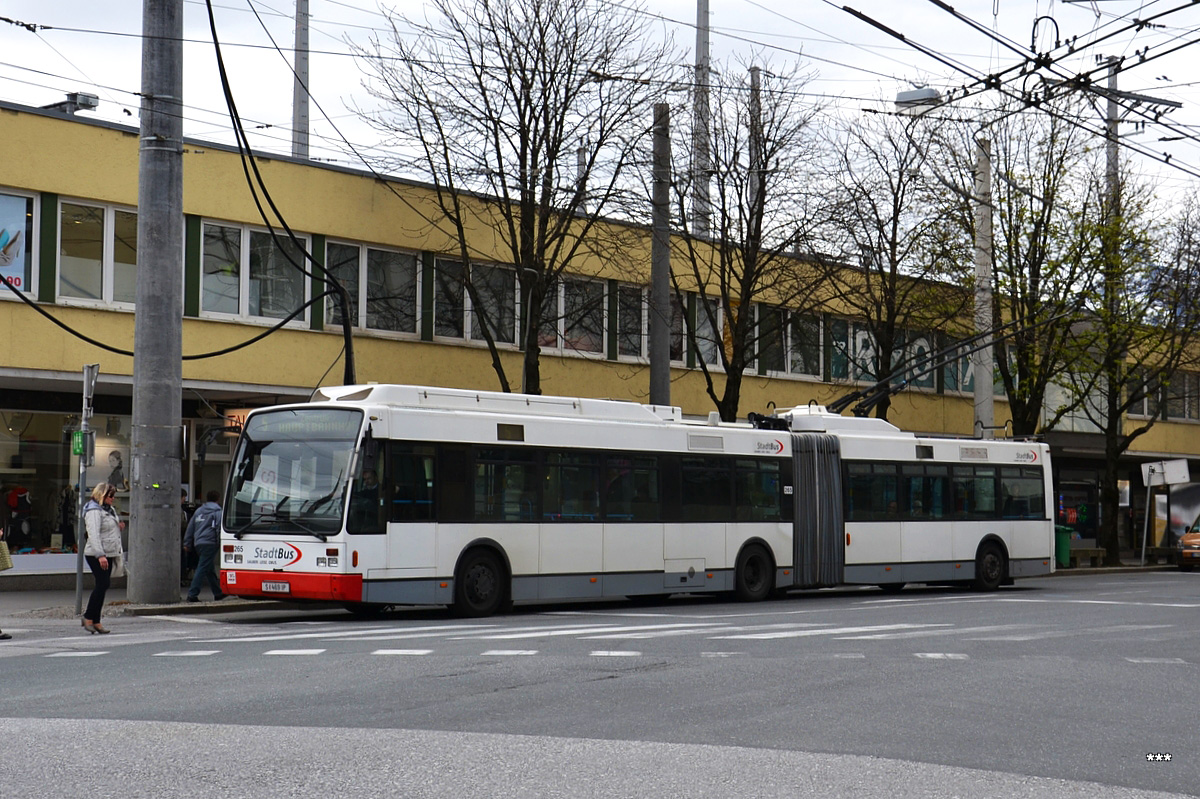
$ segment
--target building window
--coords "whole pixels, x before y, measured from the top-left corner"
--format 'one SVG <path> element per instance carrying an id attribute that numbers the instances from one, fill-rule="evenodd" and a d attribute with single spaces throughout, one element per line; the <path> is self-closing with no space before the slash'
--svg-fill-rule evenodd
<path id="1" fill-rule="evenodd" d="M 873 373 L 877 367 L 874 341 L 868 329 L 864 325 L 852 324 L 844 320 L 834 320 L 830 326 L 831 346 L 832 350 L 831 375 L 834 379 L 847 379 L 863 381 L 874 381 Z"/>
<path id="2" fill-rule="evenodd" d="M 821 376 L 821 326 L 818 318 L 792 313 L 789 320 L 788 343 L 788 365 L 790 373 L 811 376 Z"/>
<path id="3" fill-rule="evenodd" d="M 32 245 L 34 241 L 34 200 L 30 197 L 0 193 L 0 280 L 25 293 L 33 293 Z M 15 295 L 7 289 L 0 288 L 0 298 L 15 299 Z"/>
<path id="4" fill-rule="evenodd" d="M 289 239 L 273 236 L 269 233 L 235 226 L 206 223 L 203 228 L 202 289 L 202 309 L 209 312 L 243 316 L 282 319 L 301 308 L 307 299 L 305 273 L 308 269 L 304 252 Z M 307 318 L 307 311 L 300 317 Z"/>
<path id="5" fill-rule="evenodd" d="M 1176 373 L 1166 385 L 1166 418 L 1174 420 L 1197 419 L 1197 374 L 1181 371 Z"/>
<path id="6" fill-rule="evenodd" d="M 604 352 L 605 310 L 605 283 L 595 280 L 563 276 L 548 290 L 543 300 L 541 323 L 539 327 L 539 346 L 549 350 L 561 348 L 565 351 L 600 353 Z"/>
<path id="7" fill-rule="evenodd" d="M 105 206 L 62 201 L 60 209 L 59 240 L 59 297 L 113 303 L 134 304 L 136 297 L 137 241 L 137 212 Z"/>
<path id="8" fill-rule="evenodd" d="M 478 307 L 467 290 L 465 283 L 467 274 L 460 262 L 439 259 L 435 265 L 434 310 L 435 318 L 434 331 L 436 335 L 485 342 L 484 327 L 486 323 L 495 343 L 511 344 L 515 341 L 517 316 L 515 271 L 506 267 L 478 264 L 472 266 L 470 273 Z"/>
<path id="9" fill-rule="evenodd" d="M 780 309 L 758 304 L 758 355 L 760 366 L 768 372 L 782 372 L 785 368 L 785 339 L 784 312 Z"/>
<path id="10" fill-rule="evenodd" d="M 599 353 L 604 351 L 604 311 L 605 283 L 593 280 L 567 278 L 563 282 L 563 334 L 564 348 L 579 352 Z"/>
<path id="11" fill-rule="evenodd" d="M 363 326 L 358 312 L 361 305 L 360 294 L 361 246 L 329 242 L 326 247 L 326 271 L 346 289 L 349 301 L 349 315 L 353 326 Z M 326 299 L 326 321 L 329 326 L 337 327 L 342 324 L 342 311 L 340 298 L 335 294 Z"/>
<path id="12" fill-rule="evenodd" d="M 643 290 L 639 286 L 620 284 L 618 288 L 617 314 L 618 340 L 618 355 L 640 357 L 644 355 L 644 332 L 646 322 L 644 313 L 645 305 Z"/>
<path id="13" fill-rule="evenodd" d="M 684 361 L 685 343 L 685 333 L 684 329 L 685 311 L 683 300 L 677 292 L 672 291 L 670 295 L 669 359 L 673 362 L 680 362 Z"/>
<path id="14" fill-rule="evenodd" d="M 459 338 L 465 337 L 464 297 L 465 293 L 463 284 L 464 274 L 463 265 L 458 262 L 439 259 L 435 265 L 434 329 L 435 335 Z"/>
<path id="15" fill-rule="evenodd" d="M 696 318 L 696 340 L 698 360 L 710 366 L 719 365 L 722 340 L 718 332 L 723 330 L 721 309 L 719 299 L 696 294 L 695 310 Z"/>
<path id="16" fill-rule="evenodd" d="M 495 342 L 512 344 L 515 340 L 516 318 L 516 275 L 514 270 L 497 266 L 475 265 L 471 269 L 473 287 L 479 304 L 472 303 L 472 322 L 471 339 L 486 340 L 483 332 L 485 324 Z"/>
<path id="17" fill-rule="evenodd" d="M 273 236 L 268 232 L 250 231 L 249 268 L 248 315 L 279 319 L 284 318 L 301 307 L 306 300 L 304 253 L 289 239 Z"/>
<path id="18" fill-rule="evenodd" d="M 350 295 L 350 311 L 352 324 L 357 327 L 415 334 L 417 327 L 418 275 L 416 255 L 365 246 L 330 242 L 326 248 L 327 269 L 333 277 L 340 281 Z M 340 301 L 335 294 L 327 302 L 327 320 L 330 325 L 340 325 L 342 320 Z"/>

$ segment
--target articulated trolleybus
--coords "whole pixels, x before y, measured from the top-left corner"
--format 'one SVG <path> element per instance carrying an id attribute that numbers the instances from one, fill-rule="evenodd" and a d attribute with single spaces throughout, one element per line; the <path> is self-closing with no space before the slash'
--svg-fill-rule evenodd
<path id="1" fill-rule="evenodd" d="M 862 583 L 897 590 L 907 583 L 962 583 L 989 591 L 1015 578 L 1053 572 L 1050 468 L 1044 443 L 917 437 L 878 419 L 843 417 L 811 405 L 738 424 L 685 422 L 678 408 L 619 402 L 392 385 L 321 388 L 310 403 L 263 408 L 249 414 L 237 445 L 224 509 L 221 562 L 223 590 L 231 595 L 333 601 L 364 611 L 396 604 L 444 604 L 467 616 L 487 616 L 520 601 L 729 591 L 746 600 L 760 600 L 778 590 Z"/>

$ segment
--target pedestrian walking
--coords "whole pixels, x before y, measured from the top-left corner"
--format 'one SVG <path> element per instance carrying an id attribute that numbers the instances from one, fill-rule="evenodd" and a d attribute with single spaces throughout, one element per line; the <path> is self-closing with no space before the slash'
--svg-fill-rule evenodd
<path id="1" fill-rule="evenodd" d="M 219 503 L 220 495 L 218 491 L 213 490 L 206 493 L 206 501 L 193 515 L 187 526 L 184 543 L 185 550 L 194 550 L 199 554 L 197 566 L 187 596 L 187 602 L 198 602 L 200 590 L 206 582 L 210 585 L 216 601 L 226 597 L 221 591 L 219 581 L 214 571 L 214 563 L 219 544 L 220 526 L 222 509 Z"/>
<path id="2" fill-rule="evenodd" d="M 94 577 L 94 584 L 81 625 L 90 633 L 106 634 L 110 631 L 102 626 L 100 622 L 105 596 L 110 584 L 114 568 L 120 568 L 124 555 L 121 533 L 125 526 L 112 506 L 118 487 L 106 482 L 100 482 L 94 487 L 90 499 L 83 509 L 86 534 L 85 557 Z"/>

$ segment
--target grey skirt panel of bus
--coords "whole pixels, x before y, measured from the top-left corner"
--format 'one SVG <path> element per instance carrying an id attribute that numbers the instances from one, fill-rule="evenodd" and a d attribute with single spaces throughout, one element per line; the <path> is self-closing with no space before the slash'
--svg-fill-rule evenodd
<path id="1" fill-rule="evenodd" d="M 794 559 L 797 587 L 835 586 L 843 582 L 845 555 L 843 541 L 844 527 L 840 441 L 833 435 L 810 433 L 793 433 L 794 493 Z"/>

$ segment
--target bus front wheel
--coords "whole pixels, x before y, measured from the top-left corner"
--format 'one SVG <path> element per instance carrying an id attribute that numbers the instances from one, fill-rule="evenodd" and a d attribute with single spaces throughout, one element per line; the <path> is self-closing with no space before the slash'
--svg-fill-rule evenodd
<path id="1" fill-rule="evenodd" d="M 738 599 L 744 601 L 761 601 L 769 596 L 774 586 L 773 573 L 775 568 L 767 551 L 759 545 L 751 545 L 744 550 L 738 558 L 735 570 L 735 594 Z"/>
<path id="2" fill-rule="evenodd" d="M 1006 567 L 1004 554 L 1001 548 L 995 542 L 989 542 L 982 545 L 978 551 L 975 566 L 974 588 L 979 591 L 993 591 L 998 589 L 1005 579 Z"/>
<path id="3" fill-rule="evenodd" d="M 483 617 L 493 615 L 504 606 L 507 593 L 505 586 L 505 572 L 496 554 L 488 550 L 478 550 L 468 554 L 461 564 L 455 579 L 455 600 L 453 609 L 457 616 L 472 618 Z"/>

